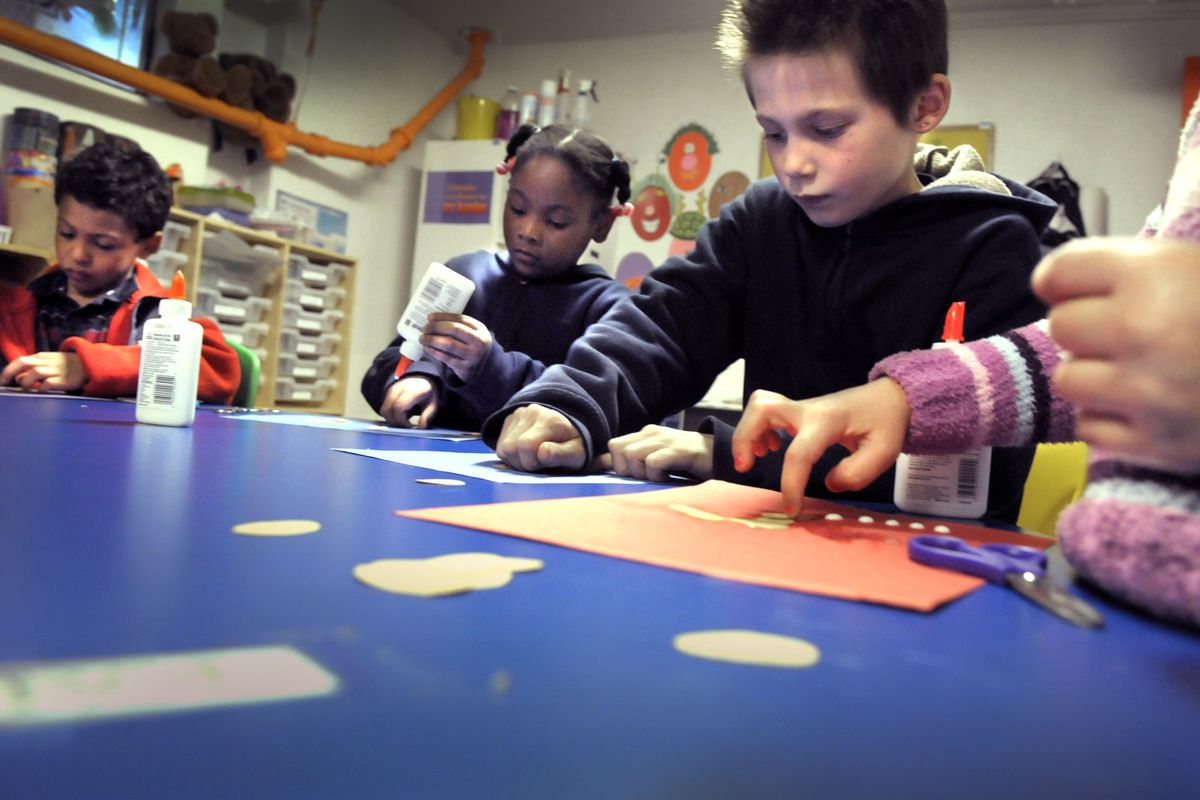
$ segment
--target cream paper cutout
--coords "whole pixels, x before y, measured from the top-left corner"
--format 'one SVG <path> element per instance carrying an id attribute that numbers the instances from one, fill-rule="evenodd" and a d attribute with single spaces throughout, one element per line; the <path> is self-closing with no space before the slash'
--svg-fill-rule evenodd
<path id="1" fill-rule="evenodd" d="M 432 597 L 463 593 L 474 590 L 501 588 L 510 582 L 514 573 L 540 570 L 544 566 L 541 560 L 500 556 L 492 553 L 470 552 L 443 555 L 424 559 L 383 559 L 357 565 L 353 571 L 354 577 L 366 585 L 391 593 L 422 597 Z"/>
<path id="2" fill-rule="evenodd" d="M 795 520 L 781 512 L 765 512 L 755 519 L 741 518 L 731 518 L 683 504 L 670 504 L 669 509 L 697 519 L 708 521 L 724 521 L 738 523 L 751 528 L 755 528 L 779 530 L 788 528 Z M 811 517 L 801 517 L 800 519 L 811 519 Z"/>
<path id="3" fill-rule="evenodd" d="M 675 636 L 673 642 L 674 648 L 688 656 L 748 665 L 790 668 L 804 668 L 814 666 L 820 660 L 820 650 L 810 642 L 793 637 L 750 630 L 729 629 L 725 630 L 692 631 Z"/>
<path id="4" fill-rule="evenodd" d="M 312 520 L 292 519 L 290 520 L 267 520 L 242 523 L 233 526 L 232 530 L 235 534 L 254 536 L 289 536 L 302 535 L 317 532 L 321 526 L 319 522 Z"/>

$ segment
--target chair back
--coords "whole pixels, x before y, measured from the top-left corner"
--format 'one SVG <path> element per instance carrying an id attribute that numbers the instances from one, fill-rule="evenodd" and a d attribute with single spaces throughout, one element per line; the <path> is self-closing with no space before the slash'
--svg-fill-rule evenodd
<path id="1" fill-rule="evenodd" d="M 254 407 L 261 378 L 261 361 L 256 352 L 238 343 L 228 341 L 230 345 L 238 354 L 241 371 L 241 378 L 233 400 L 233 405 L 247 408 Z"/>

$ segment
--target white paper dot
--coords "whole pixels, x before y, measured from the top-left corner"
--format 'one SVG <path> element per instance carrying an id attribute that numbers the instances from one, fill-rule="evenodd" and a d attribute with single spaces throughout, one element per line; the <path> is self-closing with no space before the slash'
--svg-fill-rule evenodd
<path id="1" fill-rule="evenodd" d="M 839 521 L 843 519 L 842 515 L 835 513 L 826 513 L 824 519 L 832 521 Z"/>
<path id="2" fill-rule="evenodd" d="M 936 532 L 945 534 L 950 533 L 951 529 L 945 525 L 936 525 L 933 530 Z"/>
<path id="3" fill-rule="evenodd" d="M 868 515 L 864 515 L 857 518 L 860 523 L 874 523 L 874 518 Z"/>
<path id="4" fill-rule="evenodd" d="M 913 522 L 909 524 L 909 528 L 916 530 L 922 530 L 926 527 L 922 523 L 918 522 Z"/>
<path id="5" fill-rule="evenodd" d="M 884 524 L 890 527 L 898 527 L 901 523 L 895 519 L 887 519 Z"/>

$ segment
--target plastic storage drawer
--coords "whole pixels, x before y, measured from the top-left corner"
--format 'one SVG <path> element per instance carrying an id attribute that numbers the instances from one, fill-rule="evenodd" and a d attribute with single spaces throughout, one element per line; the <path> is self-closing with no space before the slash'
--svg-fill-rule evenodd
<path id="1" fill-rule="evenodd" d="M 314 383 L 300 383 L 289 377 L 281 377 L 276 379 L 276 400 L 286 402 L 309 403 L 319 404 L 325 402 L 335 387 L 335 381 L 327 379 L 319 380 Z"/>
<path id="2" fill-rule="evenodd" d="M 280 331 L 280 350 L 284 353 L 293 353 L 300 357 L 309 359 L 332 354 L 340 347 L 342 336 L 337 333 L 324 333 L 317 335 L 304 334 L 295 329 L 285 328 Z"/>

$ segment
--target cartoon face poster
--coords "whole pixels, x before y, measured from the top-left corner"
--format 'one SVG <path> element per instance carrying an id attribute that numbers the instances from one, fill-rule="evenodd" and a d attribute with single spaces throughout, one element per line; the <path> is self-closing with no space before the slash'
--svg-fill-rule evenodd
<path id="1" fill-rule="evenodd" d="M 696 123 L 692 123 L 679 128 L 665 146 L 663 152 L 667 159 L 668 172 L 675 185 L 680 191 L 689 192 L 700 188 L 707 179 L 712 167 L 712 157 L 719 152 L 715 138 L 708 130 Z"/>
<path id="2" fill-rule="evenodd" d="M 617 277 L 634 289 L 648 269 L 671 255 L 687 254 L 694 246 L 696 237 L 706 221 L 719 215 L 721 207 L 744 192 L 752 181 L 745 172 L 737 170 L 718 171 L 715 157 L 720 151 L 715 136 L 703 125 L 693 122 L 679 127 L 669 138 L 657 156 L 654 172 L 641 178 L 631 188 L 633 211 L 630 217 L 630 230 L 642 241 L 638 246 L 622 248 Z"/>

